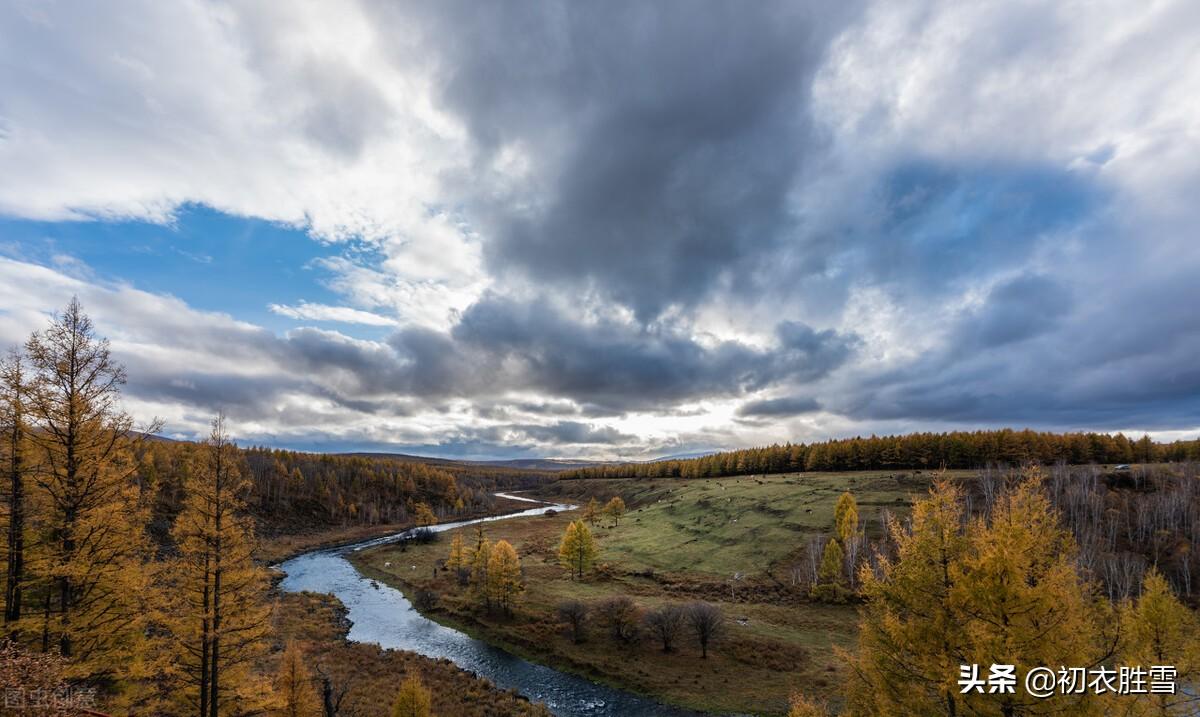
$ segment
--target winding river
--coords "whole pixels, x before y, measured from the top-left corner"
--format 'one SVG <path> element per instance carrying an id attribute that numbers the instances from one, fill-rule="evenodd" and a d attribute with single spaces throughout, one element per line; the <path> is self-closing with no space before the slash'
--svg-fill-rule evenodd
<path id="1" fill-rule="evenodd" d="M 698 713 L 665 706 L 643 697 L 595 683 L 524 659 L 420 615 L 399 590 L 363 577 L 345 557 L 349 553 L 401 540 L 404 532 L 346 546 L 309 552 L 286 561 L 278 567 L 287 574 L 280 587 L 289 592 L 308 591 L 333 594 L 346 606 L 351 624 L 348 640 L 377 644 L 384 648 L 408 650 L 433 658 L 447 658 L 463 669 L 487 678 L 502 688 L 512 688 L 532 700 L 545 703 L 552 712 L 563 717 L 641 716 L 692 717 Z M 539 515 L 551 510 L 571 510 L 576 506 L 546 503 L 499 492 L 496 496 L 539 505 L 521 512 L 432 526 L 437 533 L 476 523 Z"/>

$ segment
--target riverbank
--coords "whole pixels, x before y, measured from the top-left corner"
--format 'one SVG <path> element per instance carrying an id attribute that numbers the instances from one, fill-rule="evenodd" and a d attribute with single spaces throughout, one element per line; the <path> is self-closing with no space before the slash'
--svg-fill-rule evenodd
<path id="1" fill-rule="evenodd" d="M 274 618 L 281 644 L 294 639 L 306 655 L 306 662 L 314 677 L 319 679 L 318 668 L 328 676 L 336 694 L 346 690 L 340 713 L 368 717 L 389 717 L 394 694 L 405 677 L 415 672 L 432 692 L 434 714 L 468 717 L 551 717 L 544 705 L 532 703 L 512 690 L 499 689 L 492 683 L 459 668 L 448 660 L 429 658 L 402 650 L 385 650 L 376 645 L 348 641 L 349 626 L 344 605 L 331 595 L 301 592 L 281 594 Z M 279 657 L 277 652 L 263 671 L 272 675 Z"/>
<path id="2" fill-rule="evenodd" d="M 254 556 L 261 562 L 270 565 L 277 564 L 307 552 L 344 547 L 372 539 L 399 533 L 414 528 L 414 524 L 410 521 L 402 523 L 325 528 L 302 533 L 288 533 L 261 538 Z M 492 510 L 467 512 L 459 516 L 452 516 L 453 520 L 468 520 L 483 517 L 508 515 L 529 509 L 529 501 L 497 495 L 496 507 Z"/>
<path id="3" fill-rule="evenodd" d="M 350 556 L 359 571 L 414 596 L 419 589 L 438 593 L 437 606 L 424 612 L 430 618 L 535 661 L 600 682 L 696 710 L 729 713 L 783 714 L 792 689 L 833 699 L 844 674 L 833 648 L 852 645 L 858 620 L 854 606 L 815 604 L 788 583 L 787 570 L 808 531 L 828 530 L 837 497 L 850 483 L 861 498 L 864 524 L 885 508 L 902 515 L 917 480 L 898 481 L 887 475 L 814 475 L 703 481 L 568 482 L 569 498 L 575 503 L 593 488 L 599 498 L 620 492 L 631 508 L 620 526 L 594 528 L 601 551 L 599 569 L 583 581 L 571 580 L 557 563 L 557 543 L 571 515 L 514 519 L 486 527 L 488 539 L 510 541 L 520 554 L 528 590 L 512 618 L 486 612 L 449 572 L 433 573 L 437 561 L 447 556 L 449 538 L 431 545 L 413 546 L 402 556 L 385 546 Z M 631 598 L 641 610 L 702 599 L 720 606 L 727 618 L 725 635 L 704 659 L 692 638 L 684 633 L 668 655 L 647 634 L 632 645 L 614 641 L 597 625 L 589 628 L 586 641 L 575 645 L 555 613 L 560 601 L 576 599 L 589 604 L 617 595 Z M 742 578 L 731 585 L 730 574 L 739 567 Z"/>

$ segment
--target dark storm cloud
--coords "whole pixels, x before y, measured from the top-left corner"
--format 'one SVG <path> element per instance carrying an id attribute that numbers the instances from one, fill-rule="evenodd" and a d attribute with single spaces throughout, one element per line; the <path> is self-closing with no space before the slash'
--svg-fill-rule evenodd
<path id="1" fill-rule="evenodd" d="M 747 402 L 738 408 L 737 415 L 744 417 L 788 417 L 821 411 L 821 404 L 813 398 L 793 397 L 783 397 L 785 398 L 766 399 Z"/>
<path id="2" fill-rule="evenodd" d="M 599 4 L 558 3 L 519 6 L 445 2 L 425 7 L 426 15 L 403 11 L 406 20 L 425 29 L 438 62 L 442 102 L 470 128 L 482 165 L 509 145 L 524 148 L 532 164 L 528 196 L 477 196 L 475 206 L 493 235 L 485 246 L 488 263 L 496 273 L 514 272 L 576 291 L 585 285 L 631 308 L 645 321 L 672 305 L 692 306 L 722 283 L 751 288 L 750 271 L 796 228 L 787 196 L 813 145 L 807 108 L 811 79 L 831 40 L 855 5 L 825 6 L 780 2 L 726 4 L 616 2 Z"/>
<path id="3" fill-rule="evenodd" d="M 964 317 L 945 346 L 893 371 L 849 378 L 845 390 L 835 393 L 828 402 L 833 410 L 860 420 L 899 419 L 955 422 L 970 425 L 1028 425 L 1072 429 L 1081 427 L 1166 429 L 1200 424 L 1200 366 L 1194 358 L 1200 354 L 1200 312 L 1179 299 L 1194 293 L 1194 279 L 1184 272 L 1135 286 L 1116 284 L 1084 302 L 1070 299 L 1059 283 L 1040 277 L 1022 277 L 998 286 L 979 309 Z"/>
<path id="4" fill-rule="evenodd" d="M 514 431 L 536 442 L 554 444 L 580 444 L 603 445 L 627 443 L 635 441 L 636 437 L 630 434 L 623 433 L 609 426 L 599 426 L 573 421 L 559 421 L 548 425 L 531 424 L 510 426 L 506 430 Z"/>
<path id="5" fill-rule="evenodd" d="M 729 340 L 710 346 L 702 345 L 685 333 L 662 327 L 612 321 L 583 322 L 570 318 L 547 302 L 518 302 L 491 295 L 469 308 L 453 331 L 453 339 L 495 364 L 505 364 L 520 383 L 545 393 L 616 410 L 663 407 L 686 400 L 742 394 L 784 379 L 811 380 L 825 375 L 847 361 L 858 339 L 829 330 L 819 332 L 801 324 L 786 322 L 777 329 L 778 346 L 762 350 Z"/>

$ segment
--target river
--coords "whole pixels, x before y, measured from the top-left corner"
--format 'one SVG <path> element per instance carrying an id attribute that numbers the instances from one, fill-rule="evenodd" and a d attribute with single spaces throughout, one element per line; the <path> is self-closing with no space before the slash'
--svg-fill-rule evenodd
<path id="1" fill-rule="evenodd" d="M 312 551 L 286 561 L 278 567 L 287 574 L 280 587 L 288 592 L 309 591 L 334 595 L 346 606 L 351 624 L 348 640 L 377 644 L 384 648 L 407 650 L 433 658 L 447 658 L 463 669 L 487 678 L 500 687 L 514 689 L 531 700 L 544 703 L 554 714 L 563 717 L 695 717 L 698 713 L 662 705 L 646 698 L 524 660 L 504 650 L 419 615 L 400 591 L 362 576 L 346 558 L 348 553 L 398 541 L 404 532 L 337 548 Z M 499 492 L 497 496 L 540 505 L 521 512 L 431 526 L 437 533 L 473 524 L 575 509 L 572 505 L 547 503 Z"/>

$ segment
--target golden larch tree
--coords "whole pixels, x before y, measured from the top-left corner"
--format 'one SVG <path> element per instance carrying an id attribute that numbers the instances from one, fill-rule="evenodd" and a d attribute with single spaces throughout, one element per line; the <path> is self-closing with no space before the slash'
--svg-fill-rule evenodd
<path id="1" fill-rule="evenodd" d="M 391 717 L 432 717 L 432 695 L 429 689 L 425 687 L 419 676 L 415 673 L 407 676 L 404 680 L 392 706 Z"/>
<path id="2" fill-rule="evenodd" d="M 274 713 L 280 717 L 315 717 L 320 714 L 320 705 L 313 678 L 305 663 L 304 652 L 294 640 L 289 640 L 280 658 L 280 663 L 274 682 L 277 704 Z"/>
<path id="3" fill-rule="evenodd" d="M 611 520 L 614 527 L 618 525 L 620 520 L 626 511 L 626 504 L 620 496 L 614 496 L 608 501 L 603 510 L 604 516 Z"/>
<path id="4" fill-rule="evenodd" d="M 852 494 L 847 491 L 840 495 L 835 508 L 835 528 L 838 539 L 844 545 L 859 534 L 859 515 L 856 501 Z"/>
<path id="5" fill-rule="evenodd" d="M 174 602 L 167 617 L 176 654 L 173 673 L 180 688 L 176 694 L 191 713 L 206 717 L 249 711 L 270 695 L 269 685 L 259 682 L 250 669 L 254 661 L 264 654 L 270 632 L 266 572 L 253 561 L 254 534 L 251 521 L 246 514 L 245 499 L 251 485 L 242 472 L 240 455 L 226 434 L 223 416 L 214 420 L 208 441 L 201 446 L 185 483 L 186 499 L 172 531 L 180 556 L 169 572 L 174 576 Z"/>
<path id="6" fill-rule="evenodd" d="M 437 524 L 437 518 L 429 505 L 424 502 L 418 502 L 415 507 L 413 513 L 413 521 L 419 527 L 425 527 Z"/>
<path id="7" fill-rule="evenodd" d="M 582 519 L 568 524 L 560 543 L 558 555 L 561 564 L 569 569 L 572 575 L 581 579 L 586 571 L 594 564 L 598 552 L 594 538 L 586 523 Z"/>
<path id="8" fill-rule="evenodd" d="M 862 614 L 857 655 L 848 658 L 852 676 L 847 686 L 847 703 L 854 715 L 1097 715 L 1107 714 L 1106 697 L 1087 693 L 1040 699 L 1028 695 L 1019 679 L 1013 692 L 964 692 L 958 683 L 961 665 L 979 665 L 985 679 L 992 664 L 1015 665 L 1018 676 L 1038 666 L 1096 666 L 1112 656 L 1115 642 L 1110 611 L 1078 574 L 1074 544 L 1043 494 L 1036 471 L 997 500 L 989 517 L 965 521 L 961 490 L 943 481 L 936 484 L 929 497 L 915 503 L 910 530 L 891 525 L 899 556 L 895 563 L 883 559 L 878 572 L 862 570 L 863 592 L 867 602 Z"/>
<path id="9" fill-rule="evenodd" d="M 492 544 L 484 537 L 473 550 L 471 558 L 471 574 L 470 578 L 472 591 L 477 598 L 481 598 L 490 610 L 491 604 L 491 594 L 488 588 L 488 571 L 492 549 Z"/>
<path id="10" fill-rule="evenodd" d="M 25 576 L 25 558 L 26 512 L 25 485 L 28 468 L 25 458 L 27 439 L 25 408 L 27 385 L 23 356 L 16 349 L 0 362 L 0 433 L 0 458 L 3 462 L 7 492 L 5 546 L 4 622 L 6 626 L 13 625 L 21 616 Z"/>
<path id="11" fill-rule="evenodd" d="M 524 590 L 524 585 L 519 557 L 515 549 L 508 541 L 500 540 L 492 548 L 488 562 L 487 575 L 487 583 L 490 600 L 507 614 L 511 614 L 513 607 Z"/>
<path id="12" fill-rule="evenodd" d="M 1153 568 L 1145 577 L 1141 594 L 1136 602 L 1124 605 L 1121 610 L 1124 635 L 1121 652 L 1121 664 L 1129 666 L 1173 666 L 1176 670 L 1175 683 L 1185 687 L 1174 694 L 1161 693 L 1122 698 L 1122 701 L 1136 700 L 1128 714 L 1163 717 L 1200 714 L 1200 694 L 1191 688 L 1200 681 L 1200 618 L 1179 601 L 1162 575 Z"/>
<path id="13" fill-rule="evenodd" d="M 600 506 L 595 498 L 591 498 L 586 505 L 582 513 L 581 519 L 594 527 L 598 519 L 600 511 Z"/>
<path id="14" fill-rule="evenodd" d="M 38 507 L 29 513 L 34 544 L 25 564 L 38 576 L 42 602 L 39 606 L 43 650 L 55 646 L 69 661 L 68 673 L 72 678 L 111 676 L 132 665 L 142 638 L 143 600 L 148 592 L 145 565 L 151 553 L 144 527 L 148 521 L 149 496 L 139 491 L 132 419 L 119 409 L 119 389 L 125 381 L 124 369 L 111 358 L 108 342 L 95 336 L 93 324 L 74 298 L 44 331 L 34 333 L 25 346 L 32 374 L 26 404 L 31 425 L 28 435 L 31 458 L 38 468 L 32 475 L 30 502 Z"/>
<path id="15" fill-rule="evenodd" d="M 452 571 L 465 567 L 469 567 L 469 562 L 464 551 L 463 537 L 461 531 L 456 531 L 452 537 L 450 549 L 448 557 L 446 561 L 446 567 Z"/>

